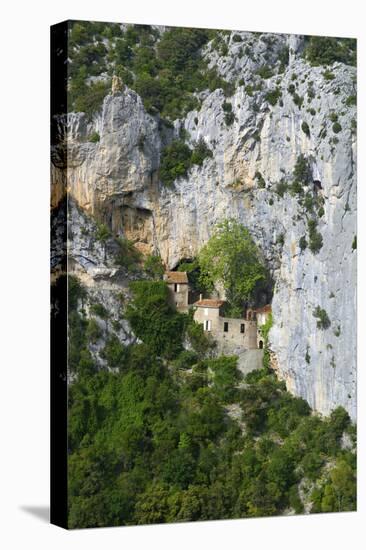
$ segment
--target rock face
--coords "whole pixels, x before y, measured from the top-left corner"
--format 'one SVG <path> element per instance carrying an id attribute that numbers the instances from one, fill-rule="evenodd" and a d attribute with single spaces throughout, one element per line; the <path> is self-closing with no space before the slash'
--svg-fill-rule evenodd
<path id="1" fill-rule="evenodd" d="M 68 114 L 64 142 L 53 151 L 53 197 L 56 205 L 66 182 L 69 193 L 82 209 L 107 225 L 113 233 L 133 240 L 142 252 L 158 251 L 169 268 L 173 268 L 181 258 L 193 258 L 210 236 L 215 225 L 224 218 L 235 217 L 248 227 L 261 248 L 275 280 L 274 296 L 272 305 L 274 324 L 269 336 L 271 348 L 275 355 L 278 373 L 293 393 L 305 398 L 314 409 L 326 414 L 338 405 L 344 406 L 355 420 L 356 414 L 356 253 L 353 243 L 356 232 L 356 172 L 355 107 L 346 100 L 354 94 L 355 68 L 337 63 L 330 68 L 332 76 L 325 78 L 324 67 L 312 67 L 300 56 L 303 40 L 298 36 L 265 35 L 265 39 L 249 33 L 239 33 L 243 42 L 233 41 L 233 33 L 227 38 L 228 52 L 224 58 L 208 46 L 204 54 L 227 80 L 235 80 L 236 85 L 233 97 L 225 98 L 221 89 L 200 94 L 201 108 L 176 121 L 173 129 L 164 129 L 158 118 L 147 113 L 139 96 L 127 87 L 119 88 L 105 98 L 101 112 L 89 123 L 83 113 Z M 308 159 L 317 188 L 311 182 L 305 190 L 313 197 L 322 196 L 324 213 L 319 213 L 317 231 L 322 234 L 323 245 L 317 254 L 299 248 L 301 236 L 308 238 L 307 214 L 296 193 L 285 192 L 282 197 L 275 190 L 281 180 L 291 184 L 296 160 L 301 153 Z M 159 181 L 159 166 L 162 149 L 184 127 L 188 141 L 191 146 L 202 137 L 214 155 L 189 171 L 187 178 L 176 180 L 173 188 L 166 188 Z M 271 62 L 286 45 L 290 47 L 289 62 L 282 74 L 261 79 L 261 90 L 248 88 L 247 81 L 256 86 L 252 76 L 263 65 L 264 55 Z M 313 312 L 317 306 L 325 310 L 330 320 L 329 328 L 318 328 Z M 230 102 L 235 119 L 232 124 L 226 125 L 223 101 Z M 92 144 L 88 139 L 93 132 L 99 133 L 100 141 Z M 238 49 L 247 47 L 254 53 L 250 56 L 239 54 Z M 275 90 L 279 93 L 275 103 L 269 92 Z M 258 172 L 263 180 L 260 186 Z"/>

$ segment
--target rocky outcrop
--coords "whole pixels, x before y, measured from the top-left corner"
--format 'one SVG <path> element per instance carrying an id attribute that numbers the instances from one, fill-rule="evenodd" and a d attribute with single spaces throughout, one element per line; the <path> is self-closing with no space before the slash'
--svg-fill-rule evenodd
<path id="1" fill-rule="evenodd" d="M 355 419 L 356 336 L 356 252 L 352 245 L 356 230 L 356 176 L 355 109 L 347 99 L 354 94 L 355 69 L 339 63 L 330 68 L 331 76 L 324 75 L 325 67 L 310 67 L 301 57 L 302 37 L 240 33 L 242 42 L 233 41 L 233 33 L 227 37 L 228 53 L 224 58 L 209 46 L 204 51 L 207 58 L 227 80 L 236 81 L 233 97 L 225 98 L 222 90 L 201 93 L 201 110 L 191 112 L 182 120 L 175 121 L 174 129 L 166 129 L 159 119 L 146 113 L 140 96 L 125 86 L 105 98 L 101 112 L 89 123 L 81 113 L 68 115 L 63 141 L 53 151 L 53 197 L 56 205 L 66 188 L 81 208 L 110 227 L 114 234 L 128 236 L 142 252 L 158 251 L 168 267 L 173 268 L 181 258 L 193 257 L 208 239 L 216 223 L 227 217 L 235 217 L 248 227 L 261 248 L 275 280 L 273 303 L 274 325 L 269 335 L 271 348 L 277 358 L 278 372 L 292 392 L 305 398 L 312 407 L 327 415 L 336 405 L 343 405 Z M 308 158 L 316 188 L 311 181 L 306 190 L 314 197 L 322 195 L 324 213 L 318 216 L 318 231 L 322 234 L 323 245 L 317 254 L 299 248 L 300 238 L 308 233 L 305 210 L 295 193 L 285 192 L 282 197 L 276 192 L 278 181 L 292 182 L 295 163 L 300 153 Z M 162 148 L 174 135 L 178 136 L 183 127 L 191 145 L 203 138 L 214 154 L 201 165 L 192 167 L 187 177 L 176 181 L 173 188 L 166 188 L 160 183 L 158 170 Z M 261 79 L 256 73 L 266 62 L 271 67 L 278 62 L 279 53 L 286 47 L 290 48 L 289 61 L 281 75 Z M 325 310 L 330 320 L 329 328 L 318 328 L 313 312 L 318 305 Z M 227 126 L 222 105 L 224 101 L 231 103 L 235 121 Z M 101 137 L 96 144 L 88 141 L 94 131 Z M 239 53 L 249 47 L 251 56 Z M 277 94 L 276 102 L 269 91 Z"/>

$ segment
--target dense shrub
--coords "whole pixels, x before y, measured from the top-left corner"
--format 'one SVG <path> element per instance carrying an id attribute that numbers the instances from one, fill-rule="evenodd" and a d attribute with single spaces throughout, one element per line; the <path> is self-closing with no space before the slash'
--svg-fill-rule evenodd
<path id="1" fill-rule="evenodd" d="M 337 61 L 340 62 L 351 65 L 356 65 L 356 40 L 348 38 L 337 38 L 327 37 L 313 36 L 307 38 L 307 43 L 304 52 L 305 58 L 313 65 L 330 65 Z"/>
<path id="2" fill-rule="evenodd" d="M 152 114 L 160 113 L 162 117 L 172 120 L 185 115 L 188 111 L 199 107 L 199 103 L 192 93 L 209 88 L 212 92 L 215 88 L 222 88 L 227 95 L 232 94 L 232 84 L 222 79 L 214 68 L 209 69 L 201 54 L 201 48 L 212 38 L 217 35 L 216 31 L 180 28 L 168 29 L 161 35 L 157 30 L 147 25 L 132 25 L 123 30 L 118 26 L 114 28 L 110 23 L 97 23 L 81 22 L 70 24 L 69 72 L 70 78 L 69 87 L 70 91 L 69 102 L 71 109 L 85 111 L 89 116 L 100 108 L 101 101 L 108 91 L 99 90 L 99 83 L 97 91 L 89 89 L 87 78 L 91 76 L 117 75 L 121 77 L 124 84 L 133 88 L 141 95 L 146 109 Z M 102 42 L 108 37 L 108 47 Z M 100 93 L 98 97 L 94 97 L 96 91 Z M 108 81 L 107 89 L 111 86 Z"/>
<path id="3" fill-rule="evenodd" d="M 297 158 L 293 172 L 293 179 L 304 185 L 308 185 L 312 180 L 312 173 L 310 164 L 308 159 L 301 153 Z"/>
<path id="4" fill-rule="evenodd" d="M 288 189 L 288 184 L 283 180 L 279 181 L 281 182 L 278 182 L 275 188 L 275 192 L 282 198 L 287 191 Z"/>
<path id="5" fill-rule="evenodd" d="M 309 239 L 309 249 L 315 254 L 319 252 L 322 247 L 323 243 L 322 235 L 316 230 L 317 224 L 316 220 L 312 219 L 310 219 L 309 221 L 308 219 Z"/>
<path id="6" fill-rule="evenodd" d="M 240 376 L 236 367 L 237 357 L 221 357 L 201 361 L 195 353 L 177 350 L 172 362 L 160 360 L 156 355 L 155 344 L 133 344 L 125 348 L 114 336 L 107 340 L 103 355 L 112 371 L 94 371 L 91 356 L 84 347 L 79 364 L 84 366 L 69 388 L 68 440 L 69 448 L 68 474 L 69 506 L 68 527 L 84 527 L 259 516 L 281 514 L 290 507 L 299 512 L 303 511 L 298 492 L 299 483 L 304 478 L 312 481 L 315 488 L 310 501 L 314 511 L 351 510 L 355 508 L 355 454 L 342 449 L 342 434 L 353 430 L 347 413 L 342 409 L 335 409 L 327 420 L 311 413 L 305 400 L 291 396 L 268 368 L 252 372 L 246 377 L 244 386 L 239 390 Z M 165 306 L 161 310 L 162 282 L 145 282 L 143 287 L 134 290 L 133 304 L 147 299 L 146 316 L 153 309 L 159 318 L 164 314 Z M 227 415 L 225 407 L 234 400 L 239 403 L 243 416 L 237 421 Z M 244 423 L 244 438 L 241 428 Z"/>
<path id="7" fill-rule="evenodd" d="M 318 306 L 317 306 L 313 312 L 313 316 L 318 319 L 317 320 L 317 328 L 322 329 L 326 329 L 330 327 L 330 321 L 326 311 Z"/>
<path id="8" fill-rule="evenodd" d="M 182 347 L 182 336 L 184 327 L 186 322 L 184 315 L 174 312 L 169 304 L 169 292 L 166 283 L 162 281 L 141 281 L 132 282 L 130 286 L 133 298 L 126 308 L 126 318 L 130 323 L 135 334 L 157 355 L 164 355 L 172 357 L 181 351 Z"/>
<path id="9" fill-rule="evenodd" d="M 89 136 L 88 141 L 92 142 L 93 143 L 98 143 L 100 141 L 100 137 L 99 133 L 95 131 Z"/>
<path id="10" fill-rule="evenodd" d="M 324 79 L 329 81 L 330 80 L 334 80 L 335 78 L 335 77 L 334 73 L 328 70 L 327 70 L 322 73 Z"/>
<path id="11" fill-rule="evenodd" d="M 207 146 L 205 141 L 202 137 L 196 145 L 193 150 L 191 156 L 191 163 L 194 164 L 201 166 L 206 158 L 212 158 L 213 154 L 212 150 Z"/>
<path id="12" fill-rule="evenodd" d="M 176 140 L 163 149 L 160 164 L 160 177 L 163 184 L 169 186 L 173 184 L 174 180 L 180 177 L 185 177 L 191 164 L 191 150 L 182 140 Z"/>
<path id="13" fill-rule="evenodd" d="M 175 180 L 180 177 L 186 177 L 190 167 L 195 164 L 201 166 L 206 158 L 210 158 L 214 155 L 212 151 L 207 145 L 203 138 L 201 138 L 192 150 L 186 145 L 182 139 L 175 140 L 169 145 L 163 149 L 161 158 L 160 171 L 160 176 L 161 180 L 164 185 L 171 186 Z"/>
<path id="14" fill-rule="evenodd" d="M 275 89 L 271 90 L 266 93 L 265 98 L 272 106 L 275 106 L 277 102 L 281 96 L 281 92 L 279 88 L 277 86 Z"/>
<path id="15" fill-rule="evenodd" d="M 301 127 L 302 131 L 308 136 L 306 137 L 310 137 L 310 130 L 309 126 L 307 122 L 303 121 Z"/>
<path id="16" fill-rule="evenodd" d="M 257 182 L 259 188 L 265 188 L 266 186 L 266 184 L 264 179 L 262 175 L 259 171 L 256 171 L 255 176 L 255 178 Z"/>
<path id="17" fill-rule="evenodd" d="M 257 71 L 257 73 L 260 77 L 264 79 L 268 79 L 272 77 L 274 73 L 273 72 L 271 68 L 267 65 L 262 65 Z"/>
<path id="18" fill-rule="evenodd" d="M 84 84 L 80 85 L 76 82 L 73 83 L 70 88 L 70 97 L 69 101 L 74 111 L 85 113 L 90 120 L 94 113 L 98 111 L 101 107 L 103 100 L 110 90 L 111 84 L 109 80 L 106 81 L 99 81 L 89 84 Z"/>
<path id="19" fill-rule="evenodd" d="M 353 106 L 357 105 L 357 97 L 356 95 L 352 95 L 347 98 L 346 103 L 347 106 Z"/>

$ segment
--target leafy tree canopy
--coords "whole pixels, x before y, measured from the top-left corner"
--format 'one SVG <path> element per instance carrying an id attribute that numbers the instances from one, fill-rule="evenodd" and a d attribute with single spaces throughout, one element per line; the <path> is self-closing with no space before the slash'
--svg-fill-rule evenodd
<path id="1" fill-rule="evenodd" d="M 224 286 L 229 303 L 240 311 L 244 303 L 253 300 L 256 292 L 263 286 L 267 279 L 266 269 L 260 259 L 258 250 L 250 234 L 249 230 L 235 220 L 228 219 L 218 225 L 209 241 L 201 250 L 199 256 L 199 262 L 201 269 L 201 280 L 207 288 L 212 288 L 214 283 L 220 283 Z"/>

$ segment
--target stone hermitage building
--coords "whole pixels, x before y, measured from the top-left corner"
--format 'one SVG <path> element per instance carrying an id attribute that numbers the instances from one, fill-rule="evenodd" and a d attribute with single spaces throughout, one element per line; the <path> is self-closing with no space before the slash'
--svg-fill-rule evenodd
<path id="1" fill-rule="evenodd" d="M 271 312 L 271 306 L 267 305 L 258 309 L 248 309 L 244 318 L 230 318 L 224 316 L 224 309 L 225 301 L 220 299 L 212 298 L 203 298 L 200 294 L 200 299 L 189 305 L 189 287 L 187 273 L 170 271 L 164 274 L 164 279 L 168 286 L 170 293 L 170 303 L 179 312 L 188 312 L 191 307 L 194 311 L 194 320 L 198 323 L 202 324 L 205 332 L 209 332 L 217 342 L 234 348 L 239 346 L 246 349 L 262 349 L 264 343 L 260 331 L 260 327 L 265 324 Z"/>

